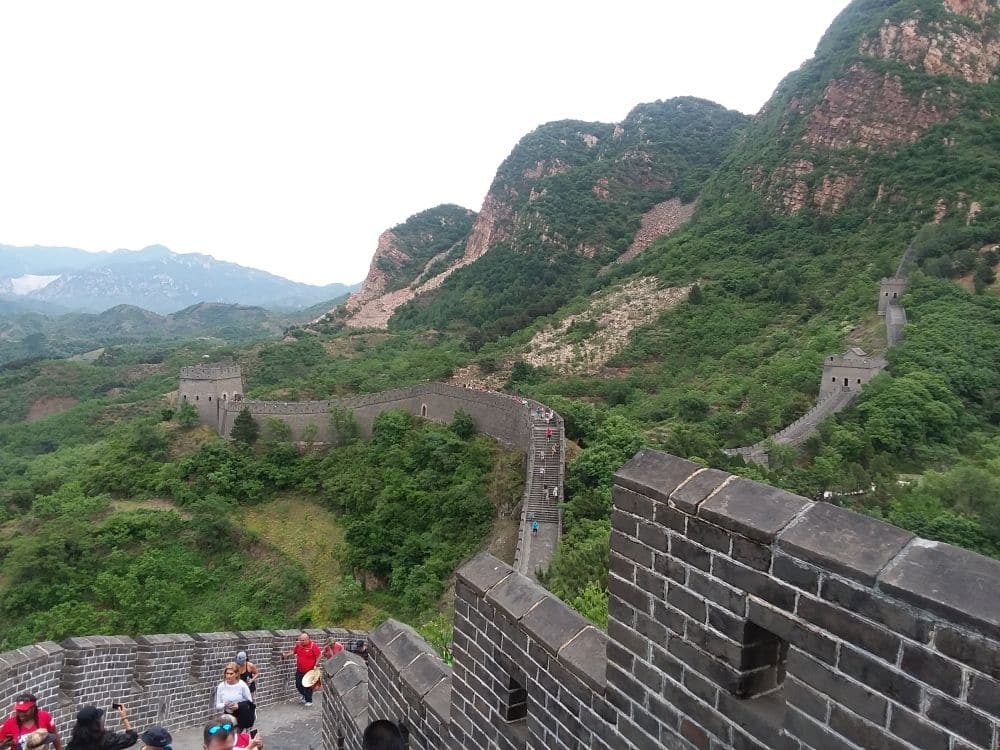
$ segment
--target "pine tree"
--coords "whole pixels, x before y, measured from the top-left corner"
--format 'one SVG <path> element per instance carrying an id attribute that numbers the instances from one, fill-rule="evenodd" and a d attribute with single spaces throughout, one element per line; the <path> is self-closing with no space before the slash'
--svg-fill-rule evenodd
<path id="1" fill-rule="evenodd" d="M 257 440 L 259 436 L 259 428 L 248 408 L 244 407 L 234 421 L 231 433 L 233 440 L 248 446 L 254 444 Z"/>

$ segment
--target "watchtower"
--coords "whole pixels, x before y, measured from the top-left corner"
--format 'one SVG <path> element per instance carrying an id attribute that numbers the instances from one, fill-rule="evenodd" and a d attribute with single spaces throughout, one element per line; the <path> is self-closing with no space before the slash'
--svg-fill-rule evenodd
<path id="1" fill-rule="evenodd" d="M 242 398 L 244 386 L 240 365 L 215 363 L 210 364 L 182 368 L 180 378 L 179 402 L 187 401 L 195 406 L 203 423 L 218 429 L 219 421 L 219 403 Z"/>
<path id="2" fill-rule="evenodd" d="M 829 355 L 824 362 L 820 391 L 820 398 L 840 390 L 860 391 L 862 386 L 866 383 L 886 366 L 886 361 L 881 357 L 873 357 L 860 348 L 852 347 L 841 355 Z"/>
<path id="3" fill-rule="evenodd" d="M 889 305 L 899 301 L 905 291 L 907 284 L 906 278 L 898 277 L 881 278 L 878 302 L 878 315 L 884 316 Z"/>

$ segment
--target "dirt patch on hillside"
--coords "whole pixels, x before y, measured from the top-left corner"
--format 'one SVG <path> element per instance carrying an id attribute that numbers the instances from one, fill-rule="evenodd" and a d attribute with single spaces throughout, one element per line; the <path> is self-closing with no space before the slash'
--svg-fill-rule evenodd
<path id="1" fill-rule="evenodd" d="M 522 359 L 535 366 L 548 366 L 562 374 L 596 373 L 605 365 L 609 358 L 621 352 L 627 344 L 633 330 L 653 322 L 662 311 L 669 309 L 686 299 L 693 285 L 660 289 L 656 277 L 645 277 L 616 288 L 609 293 L 594 299 L 584 312 L 568 316 L 554 326 L 535 334 Z M 595 330 L 579 338 L 573 331 Z"/>
<path id="2" fill-rule="evenodd" d="M 609 292 L 599 292 L 585 311 L 568 316 L 552 326 L 537 333 L 520 355 L 506 359 L 493 373 L 485 374 L 476 363 L 455 370 L 448 382 L 475 388 L 501 389 L 509 376 L 515 359 L 520 359 L 537 367 L 548 367 L 562 375 L 599 373 L 610 358 L 623 350 L 635 329 L 653 322 L 660 313 L 686 300 L 693 285 L 660 289 L 656 277 L 644 277 L 614 288 Z"/>
<path id="3" fill-rule="evenodd" d="M 649 247 L 656 239 L 672 232 L 692 218 L 697 205 L 696 201 L 684 205 L 679 199 L 675 198 L 656 205 L 641 217 L 641 226 L 627 251 L 601 270 L 602 273 L 607 271 L 612 265 L 626 262 L 636 257 Z"/>
<path id="4" fill-rule="evenodd" d="M 30 422 L 58 414 L 70 408 L 76 403 L 78 399 L 74 397 L 51 397 L 47 398 L 39 399 L 32 403 L 25 421 Z"/>

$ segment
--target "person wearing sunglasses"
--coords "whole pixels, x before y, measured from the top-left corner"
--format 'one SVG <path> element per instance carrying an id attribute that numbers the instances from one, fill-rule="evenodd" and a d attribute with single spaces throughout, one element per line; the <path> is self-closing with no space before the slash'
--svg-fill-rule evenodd
<path id="1" fill-rule="evenodd" d="M 204 750 L 234 750 L 237 734 L 236 729 L 234 724 L 227 721 L 224 723 L 213 722 L 205 727 L 203 732 Z"/>

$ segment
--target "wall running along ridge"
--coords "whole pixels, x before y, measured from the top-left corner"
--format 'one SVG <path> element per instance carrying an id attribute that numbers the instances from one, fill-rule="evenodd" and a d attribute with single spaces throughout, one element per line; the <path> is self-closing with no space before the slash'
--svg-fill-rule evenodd
<path id="1" fill-rule="evenodd" d="M 887 367 L 887 361 L 881 357 L 872 357 L 859 367 L 858 358 L 851 355 L 856 350 L 849 350 L 842 355 L 826 357 L 822 372 L 818 399 L 814 406 L 801 417 L 781 430 L 751 446 L 723 449 L 723 453 L 731 457 L 740 456 L 746 462 L 752 462 L 767 466 L 769 462 L 769 443 L 801 446 L 825 418 L 846 408 L 858 397 L 863 386 L 873 377 Z M 913 263 L 914 248 L 912 243 L 904 252 L 895 276 L 881 279 L 877 303 L 878 315 L 884 317 L 887 348 L 894 346 L 902 341 L 907 320 L 901 300 L 908 283 L 907 278 Z M 848 385 L 842 385 L 846 377 Z"/>
<path id="2" fill-rule="evenodd" d="M 239 365 L 214 365 L 181 369 L 180 397 L 198 405 L 203 422 L 212 426 L 224 437 L 229 438 L 235 418 L 246 408 L 266 435 L 268 417 L 277 419 L 289 427 L 293 441 L 303 441 L 311 427 L 316 442 L 327 443 L 336 439 L 330 419 L 331 408 L 344 409 L 353 413 L 363 438 L 370 438 L 376 415 L 388 410 L 401 410 L 433 421 L 450 422 L 458 409 L 468 413 L 478 431 L 526 452 L 525 482 L 518 538 L 515 551 L 515 567 L 523 573 L 534 576 L 536 571 L 547 567 L 561 533 L 561 511 L 559 506 L 563 493 L 565 439 L 563 418 L 554 412 L 550 423 L 534 416 L 537 410 L 547 410 L 542 404 L 501 394 L 439 383 L 428 383 L 371 394 L 339 399 L 297 402 L 242 400 L 243 380 Z M 540 529 L 537 535 L 531 533 L 531 519 L 539 521 Z M 550 425 L 553 433 L 551 440 L 545 436 Z M 558 452 L 552 457 L 550 451 L 554 443 Z M 556 498 L 549 494 L 554 485 L 557 491 Z M 537 473 L 544 463 L 546 475 Z"/>
<path id="3" fill-rule="evenodd" d="M 411 748 L 620 748 L 700 750 L 859 750 L 987 750 L 997 747 L 1000 702 L 1000 562 L 942 543 L 924 540 L 883 522 L 655 451 L 642 450 L 615 475 L 610 553 L 608 633 L 604 634 L 535 583 L 484 552 L 459 569 L 456 591 L 453 668 L 448 668 L 411 628 L 390 620 L 371 634 L 368 669 L 351 654 L 340 654 L 323 665 L 334 687 L 324 693 L 324 746 L 359 750 L 362 729 L 375 718 L 404 719 L 411 728 Z"/>
<path id="4" fill-rule="evenodd" d="M 152 725 L 163 725 L 172 730 L 205 723 L 219 714 L 214 707 L 216 685 L 222 681 L 224 665 L 232 660 L 241 649 L 262 670 L 254 700 L 260 707 L 287 701 L 298 695 L 294 686 L 294 658 L 282 660 L 279 654 L 292 648 L 301 630 L 265 630 L 186 634 L 150 635 L 133 638 L 118 636 L 98 636 L 71 638 L 59 643 L 47 641 L 0 654 L 0 706 L 6 712 L 20 692 L 32 692 L 39 698 L 39 707 L 52 713 L 65 747 L 79 707 L 92 704 L 105 710 L 108 728 L 120 730 L 118 713 L 109 709 L 113 701 L 127 704 L 130 722 L 139 732 Z M 306 630 L 314 640 L 323 643 L 329 636 L 344 644 L 367 637 L 365 632 L 331 628 Z"/>

